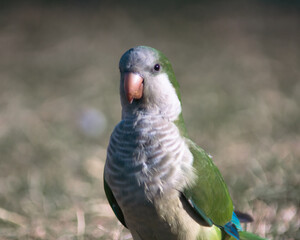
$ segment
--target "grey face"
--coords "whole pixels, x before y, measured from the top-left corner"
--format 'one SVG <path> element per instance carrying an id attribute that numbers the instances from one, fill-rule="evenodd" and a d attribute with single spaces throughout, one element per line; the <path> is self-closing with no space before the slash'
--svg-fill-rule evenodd
<path id="1" fill-rule="evenodd" d="M 174 86 L 169 78 L 169 73 L 173 74 L 172 69 L 167 59 L 158 51 L 152 48 L 143 46 L 138 46 L 140 47 L 133 48 L 124 53 L 120 60 L 119 66 L 121 75 L 120 84 L 120 96 L 122 107 L 122 117 L 131 116 L 137 114 L 142 111 L 153 114 L 155 112 L 169 119 L 176 120 L 181 111 L 181 105 Z"/>
<path id="2" fill-rule="evenodd" d="M 153 75 L 157 74 L 157 70 L 154 69 L 154 65 L 159 64 L 159 57 L 157 53 L 154 49 L 148 47 L 138 46 L 140 47 L 133 48 L 124 53 L 120 60 L 119 66 L 120 70 L 121 73 L 128 72 L 138 73 L 139 74 L 145 79 L 150 76 Z"/>
<path id="3" fill-rule="evenodd" d="M 153 98 L 155 93 L 153 92 L 160 92 L 157 89 L 158 76 L 162 73 L 159 62 L 159 54 L 155 49 L 148 47 L 143 46 L 139 46 L 131 49 L 124 53 L 120 60 L 119 66 L 121 75 L 120 86 L 120 93 L 123 110 L 128 109 L 133 109 L 137 107 L 145 107 L 145 106 L 155 102 Z M 140 82 L 134 86 L 132 84 L 136 81 L 131 81 L 134 74 L 136 79 L 137 78 L 141 79 L 142 82 Z M 137 74 L 140 77 L 136 77 Z M 138 86 L 141 84 L 143 86 Z M 156 86 L 156 89 L 153 88 Z"/>

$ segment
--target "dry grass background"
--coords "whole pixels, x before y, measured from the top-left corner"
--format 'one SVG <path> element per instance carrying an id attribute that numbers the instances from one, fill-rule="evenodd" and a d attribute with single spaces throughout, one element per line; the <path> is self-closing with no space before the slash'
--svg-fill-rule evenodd
<path id="1" fill-rule="evenodd" d="M 149 45 L 163 51 L 173 64 L 177 78 L 181 85 L 184 115 L 191 138 L 211 154 L 228 183 L 236 208 L 251 213 L 256 220 L 247 229 L 271 239 L 300 239 L 300 163 L 300 110 L 300 32 L 299 5 L 291 1 L 244 1 L 212 3 L 208 1 L 198 1 L 163 3 L 157 1 L 141 4 L 133 1 L 122 4 L 87 2 L 34 1 L 29 4 L 6 1 L 0 9 L 0 224 L 0 239 L 131 239 L 129 233 L 118 224 L 105 199 L 102 187 L 102 172 L 110 133 L 120 118 L 118 61 L 122 53 L 130 47 L 138 45 Z"/>

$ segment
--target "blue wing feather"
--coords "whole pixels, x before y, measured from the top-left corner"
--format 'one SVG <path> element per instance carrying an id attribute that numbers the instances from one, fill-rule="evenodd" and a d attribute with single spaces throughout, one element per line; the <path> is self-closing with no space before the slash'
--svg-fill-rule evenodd
<path id="1" fill-rule="evenodd" d="M 229 222 L 227 223 L 226 223 L 224 227 L 222 227 L 227 234 L 233 237 L 238 240 L 240 240 L 238 230 L 234 223 L 230 222 Z"/>
<path id="2" fill-rule="evenodd" d="M 234 211 L 232 217 L 231 221 L 235 226 L 236 227 L 238 231 L 242 231 L 243 230 L 241 225 L 240 221 L 235 212 Z"/>

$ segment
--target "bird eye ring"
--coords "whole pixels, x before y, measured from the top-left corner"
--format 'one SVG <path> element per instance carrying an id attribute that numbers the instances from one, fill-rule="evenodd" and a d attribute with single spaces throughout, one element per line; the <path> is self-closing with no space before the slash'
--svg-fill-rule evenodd
<path id="1" fill-rule="evenodd" d="M 160 69 L 160 65 L 159 64 L 155 64 L 154 66 L 154 70 L 157 71 L 161 70 Z"/>

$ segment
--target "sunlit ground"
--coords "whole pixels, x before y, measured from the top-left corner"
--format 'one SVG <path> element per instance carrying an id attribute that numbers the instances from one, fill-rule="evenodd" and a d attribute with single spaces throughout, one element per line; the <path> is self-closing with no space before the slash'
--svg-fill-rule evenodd
<path id="1" fill-rule="evenodd" d="M 184 116 L 191 137 L 211 155 L 224 176 L 230 190 L 236 209 L 252 214 L 256 222 L 247 226 L 247 230 L 272 239 L 300 239 L 300 137 L 299 132 L 300 126 L 300 54 L 299 5 L 265 2 L 260 4 L 244 1 L 234 4 L 184 3 L 162 4 L 154 2 L 141 6 L 137 3 L 117 5 L 52 4 L 46 5 L 17 6 L 9 5 L 0 9 L 0 228 L 0 239 L 131 239 L 130 233 L 118 223 L 105 198 L 102 186 L 102 174 L 110 133 L 120 117 L 118 60 L 124 51 L 136 45 L 149 45 L 159 49 L 169 57 L 181 86 Z"/>

